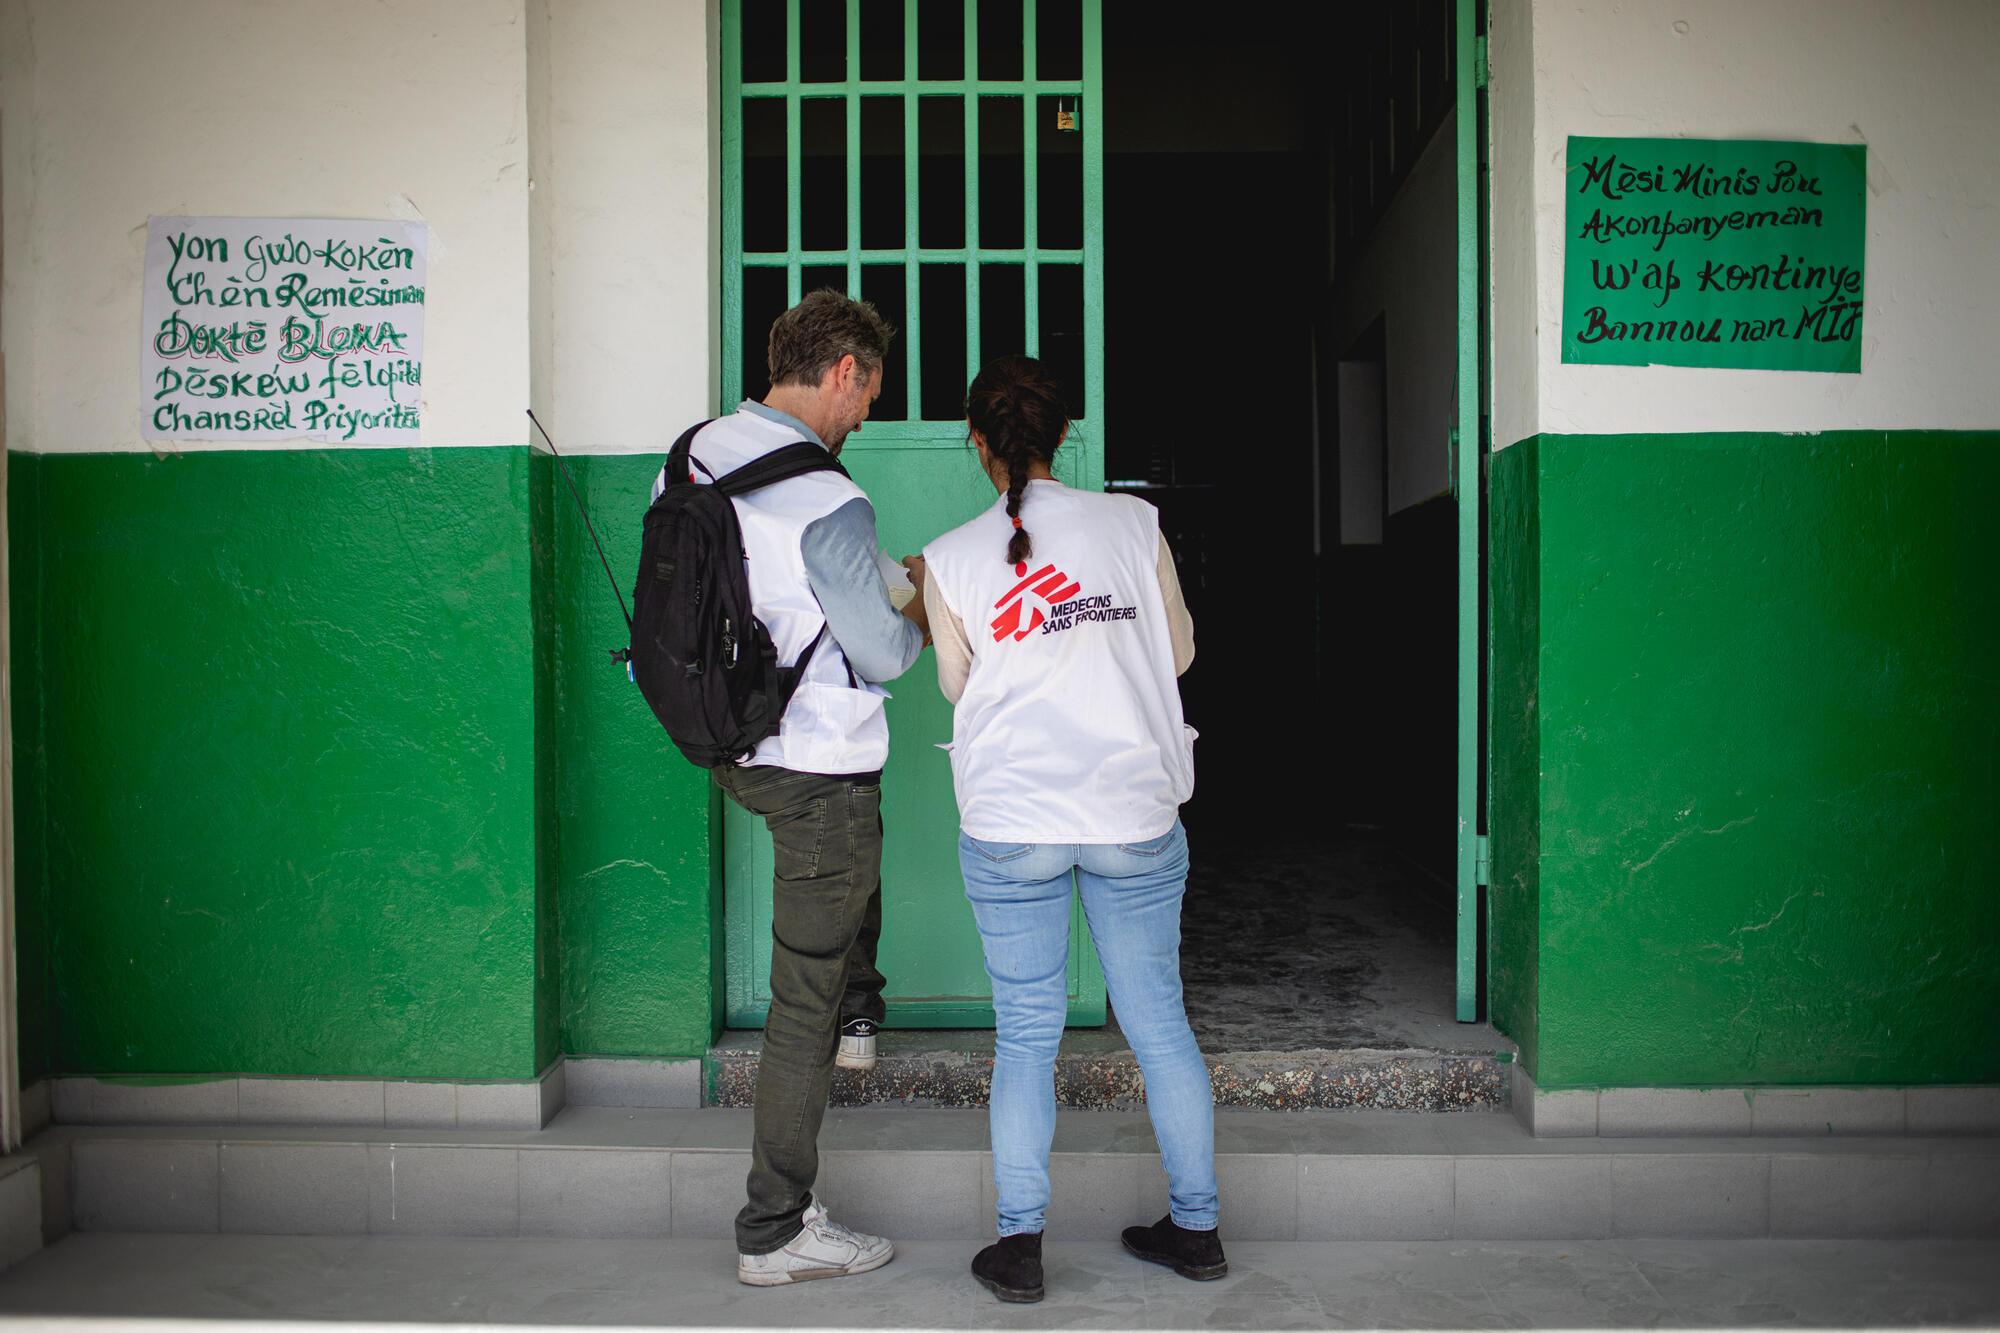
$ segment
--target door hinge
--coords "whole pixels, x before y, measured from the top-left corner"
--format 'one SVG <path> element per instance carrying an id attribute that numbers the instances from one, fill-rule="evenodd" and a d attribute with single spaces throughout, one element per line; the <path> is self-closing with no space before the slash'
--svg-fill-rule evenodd
<path id="1" fill-rule="evenodd" d="M 1489 82 L 1488 49 L 1487 38 L 1483 35 L 1474 37 L 1473 69 L 1475 89 L 1485 89 Z"/>
<path id="2" fill-rule="evenodd" d="M 1475 839 L 1475 882 L 1480 887 L 1490 887 L 1489 838 L 1485 835 L 1478 835 Z"/>

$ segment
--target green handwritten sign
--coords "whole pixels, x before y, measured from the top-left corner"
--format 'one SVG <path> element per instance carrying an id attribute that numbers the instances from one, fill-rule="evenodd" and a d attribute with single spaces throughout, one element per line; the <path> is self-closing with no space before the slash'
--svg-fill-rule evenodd
<path id="1" fill-rule="evenodd" d="M 1774 141 L 1569 137 L 1567 154 L 1562 355 L 1564 363 L 1689 366 L 1858 373 L 1860 369 L 1866 201 L 1866 145 Z"/>

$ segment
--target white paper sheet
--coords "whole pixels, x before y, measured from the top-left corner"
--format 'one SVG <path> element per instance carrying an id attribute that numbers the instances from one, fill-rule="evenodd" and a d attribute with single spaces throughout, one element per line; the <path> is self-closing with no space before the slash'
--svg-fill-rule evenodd
<path id="1" fill-rule="evenodd" d="M 899 611 L 915 599 L 916 591 L 907 570 L 884 550 L 878 549 L 877 563 L 889 592 L 892 605 Z"/>
<path id="2" fill-rule="evenodd" d="M 428 235 L 424 223 L 398 220 L 271 219 L 155 216 L 149 220 L 142 310 L 141 431 L 144 440 L 271 440 L 297 438 L 336 443 L 419 444 Z"/>

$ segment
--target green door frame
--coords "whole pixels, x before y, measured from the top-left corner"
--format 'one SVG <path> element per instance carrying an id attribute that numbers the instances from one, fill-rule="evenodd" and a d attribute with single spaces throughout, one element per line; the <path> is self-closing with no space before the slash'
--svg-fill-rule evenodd
<path id="1" fill-rule="evenodd" d="M 786 0 L 785 79 L 745 83 L 741 41 L 743 0 L 721 0 L 721 404 L 726 408 L 744 397 L 742 357 L 746 268 L 783 268 L 789 304 L 800 300 L 808 267 L 844 271 L 847 291 L 865 294 L 864 267 L 901 266 L 907 299 L 899 338 L 904 348 L 906 401 L 902 420 L 874 419 L 844 447 L 847 458 L 898 450 L 965 450 L 964 422 L 922 419 L 921 277 L 924 265 L 961 265 L 965 282 L 965 365 L 981 364 L 981 264 L 1021 265 L 1023 271 L 1025 353 L 1041 354 L 1040 269 L 1057 265 L 1082 268 L 1083 413 L 1074 421 L 1057 471 L 1070 485 L 1101 490 L 1104 479 L 1103 122 L 1100 0 L 1081 0 L 1081 77 L 1043 80 L 1037 72 L 1037 4 L 1022 2 L 1023 77 L 1004 81 L 978 77 L 978 0 L 961 0 L 964 41 L 962 78 L 920 78 L 917 35 L 920 9 L 936 12 L 952 0 L 903 0 L 904 61 L 901 79 L 861 79 L 859 6 L 855 0 L 845 4 L 845 79 L 807 82 L 802 77 L 799 0 Z M 754 888 L 769 875 L 768 844 L 749 816 L 725 806 L 711 828 L 721 846 L 725 886 L 722 919 L 713 923 L 725 941 L 724 1019 L 732 1027 L 761 1026 L 769 999 L 758 979 L 769 975 L 769 901 Z M 919 97 L 958 97 L 964 107 L 964 245 L 920 248 Z M 844 249 L 807 250 L 802 239 L 802 103 L 819 99 L 845 102 L 846 224 Z M 784 249 L 756 252 L 745 250 L 743 103 L 750 98 L 782 99 L 785 105 L 787 230 Z M 861 98 L 902 98 L 904 242 L 902 248 L 866 249 L 861 246 Z M 1019 98 L 1022 104 L 1023 245 L 991 248 L 980 241 L 980 119 L 983 98 Z M 1042 97 L 1075 98 L 1082 158 L 1082 243 L 1079 249 L 1044 249 L 1039 238 L 1039 135 L 1055 131 L 1041 122 Z M 891 993 L 889 1027 L 991 1027 L 994 1010 L 982 996 L 896 997 Z M 1069 1023 L 1101 1026 L 1107 1018 L 1104 982 L 1079 904 L 1073 908 Z"/>
<path id="2" fill-rule="evenodd" d="M 1474 7 L 1484 0 L 1454 0 L 1457 290 L 1458 332 L 1455 417 L 1450 436 L 1451 484 L 1457 510 L 1458 600 L 1457 604 L 1456 845 L 1455 1015 L 1459 1022 L 1478 1022 L 1480 890 L 1486 879 L 1486 839 L 1481 833 L 1479 766 L 1483 749 L 1480 744 L 1479 597 L 1482 550 L 1480 516 L 1483 472 L 1485 399 L 1482 348 L 1485 285 L 1481 244 L 1480 145 L 1486 83 L 1484 25 Z"/>
<path id="3" fill-rule="evenodd" d="M 1024 78 L 1004 81 L 977 78 L 977 0 L 964 0 L 965 66 L 960 80 L 919 80 L 916 40 L 920 0 L 904 0 L 905 64 L 902 79 L 862 81 L 856 55 L 840 82 L 801 82 L 798 0 L 787 0 L 786 80 L 745 85 L 741 76 L 741 0 L 722 0 L 722 402 L 733 403 L 743 395 L 742 336 L 745 267 L 783 267 L 789 302 L 802 297 L 803 270 L 812 265 L 844 268 L 849 291 L 860 290 L 864 265 L 901 264 L 905 271 L 906 419 L 872 422 L 855 448 L 962 448 L 962 425 L 921 419 L 920 266 L 946 262 L 964 267 L 966 365 L 980 365 L 980 263 L 1020 263 L 1024 268 L 1026 352 L 1039 353 L 1038 270 L 1045 263 L 1083 265 L 1086 409 L 1072 431 L 1073 484 L 1096 487 L 1103 483 L 1105 414 L 1103 368 L 1103 187 L 1100 0 L 1084 0 L 1082 79 L 1042 81 L 1036 75 L 1036 4 L 1023 3 Z M 1479 157 L 1485 79 L 1483 27 L 1473 0 L 1455 0 L 1457 403 L 1449 444 L 1451 488 L 1456 501 L 1459 577 L 1457 629 L 1455 1014 L 1460 1022 L 1478 1021 L 1480 891 L 1488 876 L 1480 808 L 1480 502 L 1484 469 L 1483 274 Z M 949 248 L 918 247 L 918 97 L 959 95 L 965 101 L 965 244 Z M 1075 95 L 1082 115 L 1085 228 L 1081 251 L 1043 251 L 1037 244 L 1038 97 Z M 846 248 L 810 252 L 801 246 L 801 102 L 820 97 L 845 99 L 848 171 Z M 860 247 L 860 99 L 864 94 L 904 98 L 905 248 L 876 250 Z M 742 100 L 746 97 L 784 98 L 786 105 L 787 244 L 783 251 L 745 253 L 743 246 Z M 980 98 L 995 95 L 1022 98 L 1025 243 L 1020 249 L 984 249 L 978 237 Z M 761 1021 L 761 1005 L 753 991 L 756 926 L 742 895 L 728 895 L 728 1019 L 733 1025 Z M 942 999 L 907 1006 L 895 1021 L 919 1026 L 991 1023 L 990 1005 Z M 1094 968 L 1072 1007 L 1072 1022 L 1103 1022 L 1102 982 Z M 744 847 L 723 840 L 732 879 L 749 872 Z M 859 5 L 846 5 L 848 51 L 859 51 Z"/>

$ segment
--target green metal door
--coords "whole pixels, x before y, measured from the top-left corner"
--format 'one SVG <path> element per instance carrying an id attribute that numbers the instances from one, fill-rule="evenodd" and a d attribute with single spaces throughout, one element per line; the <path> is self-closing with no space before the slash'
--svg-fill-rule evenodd
<path id="1" fill-rule="evenodd" d="M 1456 865 L 1455 1017 L 1462 1022 L 1479 1021 L 1479 939 L 1483 889 L 1489 881 L 1486 839 L 1480 806 L 1481 764 L 1487 753 L 1480 736 L 1480 570 L 1484 552 L 1480 517 L 1486 445 L 1487 369 L 1483 352 L 1486 329 L 1486 290 L 1482 241 L 1486 64 L 1484 0 L 1454 0 L 1456 210 L 1457 399 L 1450 439 L 1450 479 L 1457 510 L 1458 598 L 1457 602 Z"/>
<path id="2" fill-rule="evenodd" d="M 771 319 L 808 291 L 828 286 L 872 300 L 900 330 L 873 417 L 845 446 L 841 460 L 874 500 L 882 543 L 897 557 L 979 513 L 995 498 L 967 445 L 961 402 L 971 374 L 990 357 L 1020 350 L 1043 358 L 1069 385 L 1074 424 L 1057 472 L 1068 485 L 1103 487 L 1102 153 L 1097 0 L 727 0 L 722 4 L 723 405 L 764 392 L 764 339 Z M 893 745 L 884 777 L 884 927 L 881 951 L 891 1026 L 991 1026 L 990 990 L 956 861 L 957 815 L 946 754 L 951 720 L 927 650 L 887 705 Z M 731 1026 L 761 1026 L 768 1003 L 772 861 L 769 836 L 755 818 L 725 802 L 727 1020 Z M 1105 1021 L 1104 987 L 1079 907 L 1073 916 L 1069 1021 L 1093 1025 Z"/>

